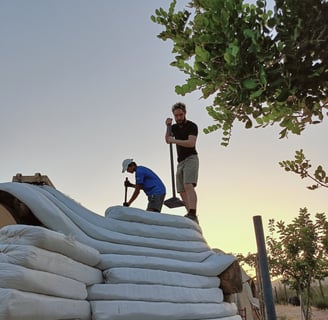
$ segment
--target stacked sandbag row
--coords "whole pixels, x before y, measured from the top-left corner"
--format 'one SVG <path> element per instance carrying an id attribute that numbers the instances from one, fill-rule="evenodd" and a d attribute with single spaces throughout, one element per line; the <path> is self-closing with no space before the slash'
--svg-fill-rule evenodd
<path id="1" fill-rule="evenodd" d="M 221 273 L 235 261 L 235 256 L 217 253 L 210 249 L 203 236 L 200 227 L 191 220 L 179 216 L 149 212 L 143 210 L 118 206 L 109 208 L 104 217 L 91 212 L 57 190 L 46 186 L 41 187 L 24 184 L 13 183 L 0 186 L 4 190 L 13 194 L 30 208 L 33 213 L 44 225 L 53 230 L 72 235 L 79 241 L 98 250 L 102 255 L 97 267 L 102 270 L 106 279 L 106 284 L 95 284 L 88 287 L 88 299 L 91 303 L 92 320 L 177 319 L 195 320 L 208 319 L 234 320 L 239 318 L 235 304 L 224 302 L 217 275 Z"/>
<path id="2" fill-rule="evenodd" d="M 87 286 L 103 282 L 103 277 L 101 271 L 95 267 L 100 261 L 100 253 L 95 249 L 78 242 L 71 237 L 41 227 L 21 225 L 11 225 L 0 228 L 0 320 L 42 320 L 77 319 L 90 320 L 91 316 L 90 304 L 87 300 Z"/>
<path id="3" fill-rule="evenodd" d="M 123 227 L 126 241 L 120 240 L 120 252 L 115 251 L 103 253 L 98 267 L 104 271 L 105 284 L 96 284 L 88 287 L 88 298 L 91 302 L 93 317 L 98 320 L 126 319 L 199 319 L 241 319 L 237 314 L 236 305 L 224 302 L 223 291 L 219 288 L 220 280 L 217 276 L 235 260 L 231 255 L 218 255 L 208 247 L 202 236 L 201 231 L 198 225 L 182 217 L 145 212 L 140 210 L 118 206 L 109 208 L 106 212 L 106 218 L 110 223 Z M 130 237 L 136 237 L 135 233 L 138 229 L 138 237 L 134 238 L 136 245 L 130 244 Z"/>

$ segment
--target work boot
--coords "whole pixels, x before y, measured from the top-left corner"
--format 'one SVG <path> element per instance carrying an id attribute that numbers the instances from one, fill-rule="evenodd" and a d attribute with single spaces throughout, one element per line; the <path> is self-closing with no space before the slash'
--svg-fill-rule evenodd
<path id="1" fill-rule="evenodd" d="M 197 215 L 192 214 L 188 213 L 184 216 L 184 217 L 188 218 L 192 220 L 198 224 L 199 224 L 198 218 Z"/>

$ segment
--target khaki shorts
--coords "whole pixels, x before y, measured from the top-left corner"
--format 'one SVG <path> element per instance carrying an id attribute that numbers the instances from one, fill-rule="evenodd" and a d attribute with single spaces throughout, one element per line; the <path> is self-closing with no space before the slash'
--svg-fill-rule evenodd
<path id="1" fill-rule="evenodd" d="M 184 185 L 187 184 L 192 184 L 195 186 L 197 185 L 198 177 L 199 166 L 199 162 L 198 155 L 191 155 L 184 160 L 179 163 L 178 162 L 176 177 L 177 192 L 180 193 L 184 191 Z"/>

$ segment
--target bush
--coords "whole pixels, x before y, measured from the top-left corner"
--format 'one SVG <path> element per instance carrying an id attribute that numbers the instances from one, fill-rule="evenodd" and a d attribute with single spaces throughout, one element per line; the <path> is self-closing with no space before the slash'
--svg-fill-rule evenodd
<path id="1" fill-rule="evenodd" d="M 312 306 L 323 310 L 328 309 L 328 285 L 326 284 L 325 283 L 322 287 L 322 292 L 320 289 L 318 284 L 314 283 L 312 286 L 311 291 L 311 304 Z M 280 283 L 280 284 L 277 285 L 273 287 L 273 292 L 274 300 L 276 304 L 286 304 L 291 303 L 290 298 L 294 296 L 295 296 L 295 291 Z"/>
<path id="2" fill-rule="evenodd" d="M 276 304 L 288 304 L 288 298 L 295 295 L 295 291 L 288 288 L 280 284 L 274 287 L 274 300 Z"/>
<path id="3" fill-rule="evenodd" d="M 313 285 L 312 288 L 311 292 L 312 296 L 312 306 L 313 306 L 319 309 L 328 309 L 328 298 L 327 300 L 328 294 L 328 287 L 325 283 L 320 289 L 319 285 Z"/>
<path id="4" fill-rule="evenodd" d="M 313 301 L 312 305 L 317 308 L 323 310 L 324 310 L 328 309 L 328 303 L 327 299 L 320 297 L 322 298 L 318 298 L 314 300 L 316 301 Z"/>

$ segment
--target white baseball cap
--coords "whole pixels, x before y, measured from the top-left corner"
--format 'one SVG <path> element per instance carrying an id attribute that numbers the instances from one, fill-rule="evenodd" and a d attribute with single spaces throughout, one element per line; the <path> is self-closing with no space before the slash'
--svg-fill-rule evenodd
<path id="1" fill-rule="evenodd" d="M 125 159 L 122 163 L 122 173 L 124 173 L 127 169 L 130 163 L 131 164 L 133 161 L 133 159 Z"/>

